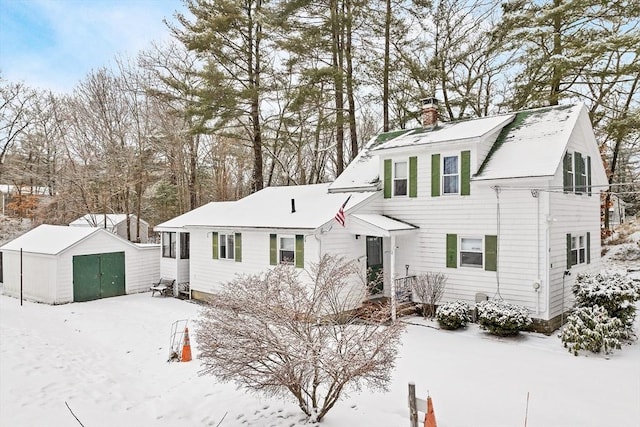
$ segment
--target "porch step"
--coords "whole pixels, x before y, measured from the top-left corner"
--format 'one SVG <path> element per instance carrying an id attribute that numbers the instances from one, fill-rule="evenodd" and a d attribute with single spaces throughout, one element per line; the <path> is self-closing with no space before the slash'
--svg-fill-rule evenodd
<path id="1" fill-rule="evenodd" d="M 370 300 L 363 302 L 362 306 L 357 311 L 357 316 L 364 320 L 380 323 L 391 321 L 391 314 L 390 301 L 386 298 L 381 298 L 374 300 Z M 396 316 L 399 317 L 415 315 L 417 306 L 414 302 L 404 302 L 397 305 L 396 310 Z"/>

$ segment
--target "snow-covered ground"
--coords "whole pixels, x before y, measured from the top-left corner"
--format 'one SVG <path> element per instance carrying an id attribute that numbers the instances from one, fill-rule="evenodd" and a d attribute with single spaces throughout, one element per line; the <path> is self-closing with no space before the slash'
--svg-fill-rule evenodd
<path id="1" fill-rule="evenodd" d="M 54 306 L 25 302 L 22 307 L 17 299 L 0 296 L 0 426 L 79 426 L 67 405 L 85 426 L 222 426 L 297 427 L 303 425 L 300 411 L 293 403 L 284 399 L 268 399 L 238 390 L 231 384 L 220 384 L 211 376 L 199 376 L 198 348 L 193 332 L 190 337 L 195 360 L 187 363 L 168 363 L 171 324 L 178 319 L 196 319 L 200 310 L 197 304 L 172 298 L 153 297 L 146 293 L 89 302 Z M 432 395 L 438 426 L 524 426 L 527 414 L 527 426 L 640 427 L 640 344 L 627 345 L 607 358 L 592 354 L 575 357 L 565 350 L 557 337 L 525 332 L 514 338 L 499 338 L 488 335 L 473 324 L 462 331 L 439 331 L 433 323 L 409 317 L 410 324 L 405 332 L 390 391 L 386 393 L 351 393 L 331 410 L 322 424 L 327 427 L 363 426 L 370 427 L 408 426 L 407 384 L 414 381 L 419 398 Z"/>

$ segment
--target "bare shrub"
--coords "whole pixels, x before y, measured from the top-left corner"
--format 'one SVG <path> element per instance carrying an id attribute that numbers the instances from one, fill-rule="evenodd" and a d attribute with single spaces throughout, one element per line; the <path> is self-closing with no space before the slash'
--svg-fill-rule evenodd
<path id="1" fill-rule="evenodd" d="M 432 318 L 435 316 L 435 308 L 436 306 L 443 296 L 447 280 L 447 278 L 445 274 L 438 272 L 428 272 L 428 273 L 418 275 L 413 285 L 413 290 L 417 296 L 421 303 L 422 316 Z"/>
<path id="2" fill-rule="evenodd" d="M 403 325 L 399 321 L 388 325 L 358 322 L 354 316 L 343 310 L 348 307 L 353 281 L 357 276 L 354 263 L 345 262 L 342 258 L 325 256 L 309 272 L 302 273 L 291 266 L 279 266 L 263 274 L 242 276 L 227 284 L 220 293 L 213 296 L 198 322 L 197 339 L 204 368 L 201 374 L 209 374 L 224 382 L 233 382 L 239 386 L 269 396 L 293 397 L 310 421 L 319 422 L 342 396 L 351 391 L 360 391 L 363 386 L 375 390 L 387 390 Z M 304 274 L 308 274 L 308 280 L 300 280 Z"/>

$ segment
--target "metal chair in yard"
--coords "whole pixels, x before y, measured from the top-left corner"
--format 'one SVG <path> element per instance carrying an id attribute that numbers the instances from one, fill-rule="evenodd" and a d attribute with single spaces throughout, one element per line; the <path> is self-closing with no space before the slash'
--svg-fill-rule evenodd
<path id="1" fill-rule="evenodd" d="M 152 292 L 152 298 L 156 292 L 163 296 L 173 296 L 173 290 L 175 282 L 175 279 L 167 279 L 161 278 L 158 283 L 154 283 L 150 288 Z"/>

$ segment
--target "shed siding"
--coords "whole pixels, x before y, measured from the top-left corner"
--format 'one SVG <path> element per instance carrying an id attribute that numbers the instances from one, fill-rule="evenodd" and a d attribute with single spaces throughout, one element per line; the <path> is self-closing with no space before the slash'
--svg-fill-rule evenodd
<path id="1" fill-rule="evenodd" d="M 23 297 L 28 300 L 49 303 L 55 303 L 55 299 L 56 260 L 55 256 L 29 253 L 23 253 L 22 262 L 22 275 Z M 14 251 L 3 251 L 3 273 L 4 279 L 3 288 L 5 294 L 18 298 L 20 297 L 20 252 Z"/>
<path id="2" fill-rule="evenodd" d="M 89 239 L 85 240 L 65 251 L 58 256 L 57 288 L 57 297 L 55 303 L 73 302 L 73 256 L 125 251 L 125 290 L 126 294 L 148 291 L 151 283 L 157 282 L 159 275 L 158 259 L 160 250 L 159 246 L 140 248 L 107 233 L 95 233 Z"/>

